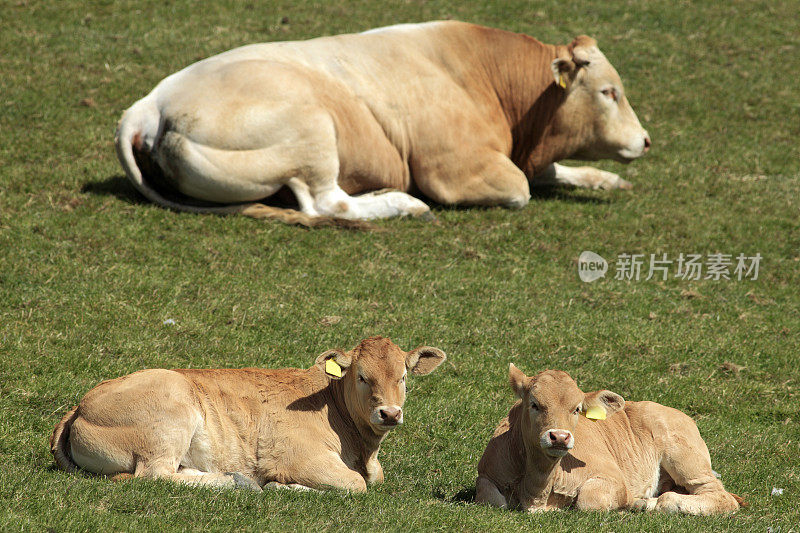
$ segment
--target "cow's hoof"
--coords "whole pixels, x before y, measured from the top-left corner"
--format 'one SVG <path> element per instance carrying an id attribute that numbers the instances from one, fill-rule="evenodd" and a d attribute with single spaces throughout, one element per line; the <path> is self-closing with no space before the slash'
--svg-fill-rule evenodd
<path id="1" fill-rule="evenodd" d="M 284 484 L 272 481 L 265 484 L 264 489 L 275 490 L 293 490 L 305 492 L 321 492 L 319 490 L 299 484 L 294 483 Z"/>
<path id="2" fill-rule="evenodd" d="M 652 511 L 655 507 L 657 500 L 656 498 L 645 498 L 643 499 L 639 499 L 635 501 L 630 505 L 629 510 L 636 512 L 645 512 Z"/>
<path id="3" fill-rule="evenodd" d="M 228 473 L 226 474 L 232 477 L 234 483 L 234 487 L 238 489 L 246 489 L 253 490 L 257 492 L 262 492 L 262 489 L 258 483 L 251 478 L 235 471 L 234 473 Z"/>
<path id="4" fill-rule="evenodd" d="M 416 215 L 414 215 L 414 218 L 427 222 L 436 222 L 437 218 L 433 212 L 429 210 L 428 210 Z"/>
<path id="5" fill-rule="evenodd" d="M 625 179 L 620 178 L 618 179 L 617 188 L 620 189 L 625 190 L 629 190 L 633 189 L 633 184 Z"/>

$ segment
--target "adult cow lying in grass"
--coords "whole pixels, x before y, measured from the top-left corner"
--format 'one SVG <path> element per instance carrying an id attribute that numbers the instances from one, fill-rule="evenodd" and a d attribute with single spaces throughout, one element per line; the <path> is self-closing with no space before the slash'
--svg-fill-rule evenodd
<path id="1" fill-rule="evenodd" d="M 742 502 L 739 497 L 727 492 L 712 471 L 709 452 L 693 420 L 682 412 L 653 402 L 627 402 L 611 391 L 582 392 L 566 372 L 549 370 L 530 378 L 511 363 L 509 375 L 511 386 L 520 399 L 497 428 L 479 463 L 476 500 L 498 506 L 535 511 L 571 507 L 587 510 L 623 509 L 668 511 L 703 515 L 735 511 Z"/>
<path id="2" fill-rule="evenodd" d="M 51 450 L 58 466 L 70 472 L 80 468 L 94 473 L 130 477 L 166 478 L 185 483 L 232 487 L 245 485 L 258 490 L 266 484 L 318 488 L 334 487 L 364 492 L 368 483 L 383 482 L 383 472 L 377 456 L 381 442 L 390 430 L 402 424 L 406 374 L 429 374 L 446 358 L 438 348 L 422 347 L 406 353 L 388 339 L 375 337 L 364 340 L 351 351 L 330 350 L 320 355 L 311 369 L 145 370 L 101 383 L 93 389 L 57 425 L 51 437 Z"/>
<path id="3" fill-rule="evenodd" d="M 608 158 L 628 162 L 645 154 L 651 141 L 627 100 L 620 77 L 592 39 L 582 35 L 567 45 L 547 45 L 525 35 L 453 21 L 394 26 L 366 32 L 301 41 L 250 45 L 210 57 L 169 76 L 123 114 L 116 135 L 117 153 L 130 181 L 149 200 L 178 211 L 236 213 L 309 225 L 334 224 L 338 221 L 429 214 L 428 206 L 408 193 L 419 193 L 441 204 L 524 206 L 529 202 L 531 185 L 560 183 L 592 188 L 630 188 L 630 184 L 615 174 L 588 167 L 563 167 L 556 162 L 567 158 L 593 160 Z M 255 204 L 285 186 L 296 196 L 301 212 Z"/>

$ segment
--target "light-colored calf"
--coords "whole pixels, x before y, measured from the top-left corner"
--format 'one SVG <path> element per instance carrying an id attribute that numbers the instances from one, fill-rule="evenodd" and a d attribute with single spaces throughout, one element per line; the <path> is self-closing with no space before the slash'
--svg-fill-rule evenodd
<path id="1" fill-rule="evenodd" d="M 476 500 L 497 506 L 534 511 L 571 507 L 587 510 L 623 509 L 668 511 L 702 515 L 735 511 L 742 502 L 739 497 L 727 492 L 712 471 L 709 452 L 693 420 L 682 412 L 653 402 L 627 402 L 618 394 L 605 390 L 583 393 L 568 374 L 562 371 L 548 370 L 529 378 L 512 364 L 509 373 L 510 384 L 520 399 L 495 431 L 478 466 Z"/>
<path id="2" fill-rule="evenodd" d="M 332 487 L 364 492 L 368 483 L 381 482 L 384 474 L 377 457 L 381 442 L 390 430 L 402 424 L 406 374 L 429 374 L 446 358 L 438 348 L 422 347 L 406 353 L 388 339 L 375 337 L 364 340 L 351 351 L 330 350 L 320 355 L 310 369 L 145 370 L 103 382 L 86 394 L 79 404 L 63 417 L 51 435 L 51 450 L 59 467 L 71 471 L 81 468 L 99 474 L 172 479 L 184 483 L 234 487 L 240 485 L 258 489 L 266 484 L 321 488 Z"/>

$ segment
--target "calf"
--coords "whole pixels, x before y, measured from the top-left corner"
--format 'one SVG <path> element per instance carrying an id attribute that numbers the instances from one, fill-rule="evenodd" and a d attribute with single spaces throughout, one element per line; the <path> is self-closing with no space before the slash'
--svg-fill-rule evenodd
<path id="1" fill-rule="evenodd" d="M 583 393 L 568 374 L 562 371 L 548 370 L 529 378 L 511 363 L 509 374 L 511 386 L 520 399 L 497 428 L 479 463 L 476 501 L 503 507 L 536 511 L 570 507 L 587 510 L 627 509 L 668 511 L 702 515 L 735 511 L 742 502 L 739 497 L 727 492 L 712 470 L 709 452 L 693 420 L 682 412 L 653 402 L 627 402 L 618 394 L 605 390 Z"/>
<path id="2" fill-rule="evenodd" d="M 49 444 L 58 466 L 71 472 L 79 468 L 95 473 L 125 477 L 166 478 L 185 483 L 219 486 L 247 486 L 257 489 L 267 484 L 317 488 L 334 487 L 364 492 L 368 483 L 382 482 L 383 472 L 377 457 L 381 442 L 390 430 L 402 424 L 406 374 L 429 374 L 446 358 L 438 348 L 421 347 L 406 353 L 388 339 L 375 337 L 364 340 L 351 351 L 330 350 L 320 355 L 310 369 L 145 370 L 101 383 L 93 389 L 56 426 Z"/>

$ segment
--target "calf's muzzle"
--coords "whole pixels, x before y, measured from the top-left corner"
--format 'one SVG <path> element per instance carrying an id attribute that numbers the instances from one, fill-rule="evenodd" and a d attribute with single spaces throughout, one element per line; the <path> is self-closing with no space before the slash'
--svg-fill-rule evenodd
<path id="1" fill-rule="evenodd" d="M 396 406 L 382 406 L 375 410 L 379 421 L 378 424 L 384 426 L 396 426 L 403 423 L 403 414 L 402 409 Z"/>
<path id="2" fill-rule="evenodd" d="M 556 457 L 560 457 L 567 454 L 569 450 L 573 448 L 574 444 L 574 439 L 571 431 L 560 429 L 551 429 L 542 433 L 540 440 L 540 445 L 544 452 L 548 455 Z"/>

